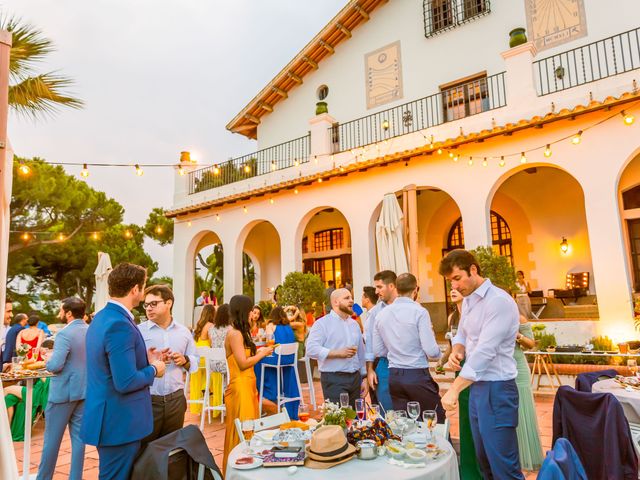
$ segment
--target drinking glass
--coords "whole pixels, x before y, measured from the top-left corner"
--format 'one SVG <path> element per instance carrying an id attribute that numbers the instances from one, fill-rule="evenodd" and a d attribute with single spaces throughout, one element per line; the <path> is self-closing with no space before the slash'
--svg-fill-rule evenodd
<path id="1" fill-rule="evenodd" d="M 437 423 L 437 412 L 434 410 L 425 410 L 423 413 L 423 418 L 424 422 L 430 433 L 430 441 L 433 442 L 434 438 L 433 431 Z"/>
<path id="2" fill-rule="evenodd" d="M 407 413 L 410 418 L 415 421 L 419 418 L 420 414 L 420 406 L 419 402 L 413 401 L 411 401 L 407 403 Z"/>
<path id="3" fill-rule="evenodd" d="M 638 369 L 637 361 L 634 359 L 631 359 L 627 360 L 627 366 L 632 376 L 636 376 Z"/>
<path id="4" fill-rule="evenodd" d="M 349 395 L 347 392 L 344 392 L 340 393 L 340 407 L 343 408 L 347 408 L 349 405 Z"/>
<path id="5" fill-rule="evenodd" d="M 21 366 L 20 364 L 21 358 L 17 356 L 16 357 L 12 357 L 12 367 L 11 367 L 13 372 L 19 371 Z"/>
<path id="6" fill-rule="evenodd" d="M 374 420 L 380 417 L 380 411 L 381 413 L 380 406 L 377 404 L 371 404 L 370 409 L 370 414 L 371 420 Z"/>
<path id="7" fill-rule="evenodd" d="M 385 414 L 385 420 L 387 424 L 390 424 L 395 421 L 395 411 L 393 410 L 387 410 Z"/>
<path id="8" fill-rule="evenodd" d="M 408 421 L 407 412 L 403 410 L 400 410 L 395 412 L 395 421 L 398 426 L 400 433 L 400 437 L 403 438 Z"/>
<path id="9" fill-rule="evenodd" d="M 360 424 L 363 420 L 365 415 L 365 403 L 364 399 L 360 398 L 356 399 L 355 403 L 356 413 Z"/>
<path id="10" fill-rule="evenodd" d="M 272 333 L 267 333 L 266 336 L 266 345 L 267 347 L 271 347 L 275 345 L 275 341 L 274 334 Z M 273 353 L 268 356 L 270 357 L 274 356 L 273 355 Z"/>
<path id="11" fill-rule="evenodd" d="M 250 452 L 250 443 L 254 433 L 254 420 L 246 420 L 242 422 L 242 432 L 246 443 L 245 452 L 248 453 Z"/>
<path id="12" fill-rule="evenodd" d="M 310 416 L 308 405 L 301 403 L 300 402 L 298 410 L 298 414 L 299 420 L 303 422 L 307 422 L 309 420 Z"/>

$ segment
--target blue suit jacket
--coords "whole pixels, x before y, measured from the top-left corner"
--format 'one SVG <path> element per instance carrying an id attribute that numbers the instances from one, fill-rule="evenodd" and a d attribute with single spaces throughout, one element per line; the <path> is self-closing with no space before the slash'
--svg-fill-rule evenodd
<path id="1" fill-rule="evenodd" d="M 81 438 L 87 444 L 99 446 L 115 446 L 140 440 L 151 433 L 153 426 L 150 387 L 154 379 L 155 369 L 148 364 L 146 348 L 142 336 L 124 308 L 108 302 L 104 309 L 98 312 L 88 328 L 86 339 L 87 359 L 87 387 L 83 423 L 81 429 Z"/>
<path id="2" fill-rule="evenodd" d="M 47 369 L 53 373 L 57 373 L 57 376 L 51 378 L 50 383 L 48 401 L 52 403 L 63 403 L 81 400 L 85 399 L 86 383 L 86 350 L 85 339 L 88 327 L 82 319 L 76 319 L 71 322 L 56 335 L 53 352 L 46 365 Z"/>

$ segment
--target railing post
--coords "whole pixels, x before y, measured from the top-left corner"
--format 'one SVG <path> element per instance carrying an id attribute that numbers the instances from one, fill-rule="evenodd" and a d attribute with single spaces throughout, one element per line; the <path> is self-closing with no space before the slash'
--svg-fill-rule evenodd
<path id="1" fill-rule="evenodd" d="M 310 158 L 322 155 L 328 155 L 332 153 L 332 142 L 330 129 L 336 120 L 327 113 L 322 113 L 324 114 L 317 115 L 309 120 L 310 130 Z"/>
<path id="2" fill-rule="evenodd" d="M 536 48 L 532 41 L 507 50 L 501 54 L 505 61 L 506 73 L 505 77 L 506 99 L 508 105 L 526 105 L 531 102 L 531 99 L 537 97 L 537 94 L 534 80 L 533 63 L 533 58 L 537 52 Z"/>
<path id="3" fill-rule="evenodd" d="M 174 184 L 174 203 L 178 203 L 189 195 L 189 182 L 191 177 L 190 173 L 197 169 L 198 165 L 191 161 L 189 152 L 181 152 L 179 165 L 184 173 L 184 175 L 180 175 L 179 169 L 176 168 Z"/>

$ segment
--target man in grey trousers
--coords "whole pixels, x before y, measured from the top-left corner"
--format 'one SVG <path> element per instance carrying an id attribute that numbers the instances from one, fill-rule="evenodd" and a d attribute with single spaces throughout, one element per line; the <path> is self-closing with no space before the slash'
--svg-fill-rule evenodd
<path id="1" fill-rule="evenodd" d="M 86 354 L 85 339 L 88 327 L 83 319 L 85 312 L 85 302 L 76 296 L 63 299 L 59 315 L 60 319 L 67 324 L 65 328 L 58 332 L 55 338 L 54 349 L 46 364 L 47 370 L 58 375 L 50 379 L 48 402 L 45 412 L 46 419 L 43 451 L 36 480 L 52 480 L 65 427 L 69 426 L 72 448 L 72 456 L 69 480 L 82 480 L 85 446 L 80 437 L 80 429 L 83 415 L 86 386 Z"/>

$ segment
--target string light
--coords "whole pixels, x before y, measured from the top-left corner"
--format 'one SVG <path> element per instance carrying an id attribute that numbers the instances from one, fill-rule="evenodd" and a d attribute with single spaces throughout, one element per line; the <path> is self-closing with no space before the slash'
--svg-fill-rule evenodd
<path id="1" fill-rule="evenodd" d="M 459 158 L 458 154 L 455 154 L 453 158 L 453 161 L 456 162 L 457 162 Z"/>
<path id="2" fill-rule="evenodd" d="M 296 158 L 294 162 L 294 166 L 297 167 L 299 166 L 299 162 L 297 158 Z"/>
<path id="3" fill-rule="evenodd" d="M 164 233 L 163 232 L 163 229 L 159 224 L 155 229 L 155 233 L 160 234 Z"/>
<path id="4" fill-rule="evenodd" d="M 499 165 L 500 167 L 504 167 L 506 163 L 504 159 L 504 156 L 501 156 L 501 160 L 499 161 Z"/>
<path id="5" fill-rule="evenodd" d="M 437 153 L 439 155 L 441 155 L 443 152 L 444 151 L 440 148 L 438 148 Z"/>
<path id="6" fill-rule="evenodd" d="M 31 172 L 31 168 L 22 160 L 20 160 L 19 163 L 19 172 L 23 175 L 25 176 L 30 174 Z"/>
<path id="7" fill-rule="evenodd" d="M 216 221 L 219 222 L 220 220 L 220 215 L 218 214 L 216 214 Z"/>
<path id="8" fill-rule="evenodd" d="M 89 176 L 89 173 L 86 162 L 84 165 L 83 163 L 83 168 L 80 173 L 81 177 L 86 178 Z"/>
<path id="9" fill-rule="evenodd" d="M 25 232 L 19 237 L 25 242 L 30 240 L 31 236 L 29 233 Z"/>
<path id="10" fill-rule="evenodd" d="M 382 123 L 382 128 L 386 131 L 388 130 L 390 125 L 389 126 L 389 122 L 386 118 Z"/>
<path id="11" fill-rule="evenodd" d="M 299 192 L 300 191 L 296 188 L 295 190 L 294 188 L 294 194 L 296 194 L 296 196 Z"/>
<path id="12" fill-rule="evenodd" d="M 450 158 L 454 158 L 454 154 L 453 152 L 449 152 L 449 154 L 448 154 Z"/>
<path id="13" fill-rule="evenodd" d="M 473 159 L 471 156 L 468 161 L 468 165 L 471 166 L 473 166 Z"/>
<path id="14" fill-rule="evenodd" d="M 488 164 L 487 159 L 488 158 L 484 157 L 482 164 L 483 167 L 487 167 Z"/>
<path id="15" fill-rule="evenodd" d="M 244 168 L 244 172 L 246 173 L 250 173 L 250 169 L 249 165 L 245 165 Z"/>
<path id="16" fill-rule="evenodd" d="M 131 239 L 133 235 L 131 231 L 127 229 L 126 231 L 125 229 L 124 235 L 126 239 Z"/>
<path id="17" fill-rule="evenodd" d="M 270 203 L 272 206 L 275 202 L 273 198 L 271 198 L 269 202 L 270 202 Z"/>
<path id="18" fill-rule="evenodd" d="M 243 208 L 243 213 L 246 214 L 248 213 L 248 209 L 245 205 Z"/>
<path id="19" fill-rule="evenodd" d="M 631 114 L 627 113 L 626 114 L 624 110 L 621 113 L 624 123 L 629 126 L 633 124 L 635 120 L 635 117 Z"/>
<path id="20" fill-rule="evenodd" d="M 550 144 L 547 144 L 544 151 L 544 156 L 548 158 L 551 157 L 552 153 L 551 149 Z"/>
<path id="21" fill-rule="evenodd" d="M 64 241 L 65 239 L 65 237 L 63 233 L 59 233 L 58 236 L 58 241 Z"/>
<path id="22" fill-rule="evenodd" d="M 190 221 L 187 222 L 187 227 L 190 228 L 192 227 L 192 222 Z"/>
<path id="23" fill-rule="evenodd" d="M 274 171 L 276 170 L 276 165 L 274 161 L 272 161 L 271 164 L 271 170 Z"/>
<path id="24" fill-rule="evenodd" d="M 322 177 L 321 179 L 320 177 L 318 180 L 318 183 L 322 183 L 323 181 Z"/>
<path id="25" fill-rule="evenodd" d="M 520 162 L 523 164 L 527 162 L 527 158 L 524 151 L 523 153 L 522 151 L 521 155 Z"/>
<path id="26" fill-rule="evenodd" d="M 434 147 L 434 137 L 435 136 L 431 135 L 430 140 L 430 146 L 429 144 L 430 149 L 433 149 Z"/>
<path id="27" fill-rule="evenodd" d="M 572 141 L 571 139 L 572 144 L 577 145 L 581 142 L 582 130 L 580 130 L 573 138 L 572 136 Z"/>
<path id="28" fill-rule="evenodd" d="M 98 232 L 93 232 L 91 235 L 91 239 L 96 240 L 100 239 L 99 238 L 99 236 Z"/>
<path id="29" fill-rule="evenodd" d="M 214 165 L 213 171 L 214 175 L 219 175 L 220 171 L 220 169 L 218 165 L 216 165 L 218 164 Z"/>
<path id="30" fill-rule="evenodd" d="M 178 172 L 180 176 L 184 176 L 185 175 L 185 171 L 182 167 L 182 165 L 179 165 L 178 170 Z"/>
<path id="31" fill-rule="evenodd" d="M 340 166 L 340 172 L 344 172 L 345 170 L 343 166 Z"/>
<path id="32" fill-rule="evenodd" d="M 137 164 L 135 166 L 136 174 L 139 176 L 141 176 L 145 173 L 144 172 L 141 167 Z"/>

